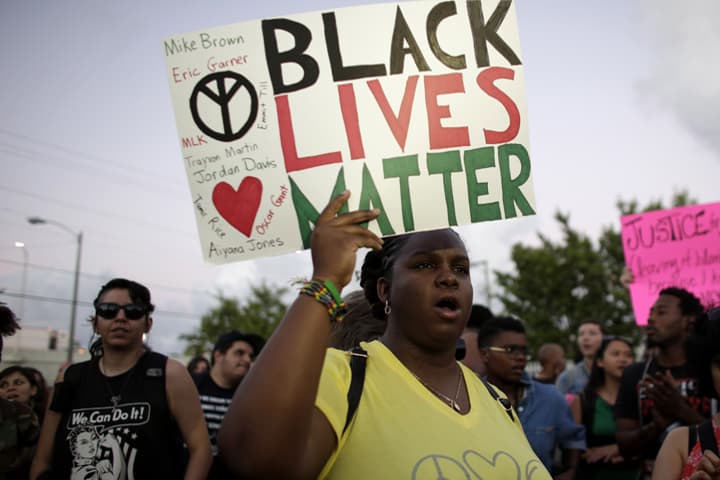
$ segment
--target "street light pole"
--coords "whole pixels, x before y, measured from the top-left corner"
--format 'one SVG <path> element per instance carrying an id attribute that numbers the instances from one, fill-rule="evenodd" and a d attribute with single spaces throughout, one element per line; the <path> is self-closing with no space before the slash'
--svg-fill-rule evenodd
<path id="1" fill-rule="evenodd" d="M 24 258 L 21 286 L 21 303 L 20 307 L 19 318 L 24 319 L 24 306 L 26 293 L 27 273 L 29 257 L 29 253 L 26 246 L 23 242 L 15 241 L 15 247 L 20 248 L 23 253 L 23 260 Z"/>
<path id="2" fill-rule="evenodd" d="M 77 309 L 79 283 L 80 265 L 82 248 L 83 234 L 82 232 L 77 232 L 77 245 L 73 291 L 73 298 L 71 310 L 71 318 L 69 336 L 69 340 L 70 344 L 68 349 L 67 362 L 73 362 L 75 327 L 75 321 Z"/>
<path id="3" fill-rule="evenodd" d="M 83 231 L 75 232 L 64 224 L 51 220 L 40 217 L 28 217 L 28 222 L 33 225 L 46 224 L 52 224 L 64 230 L 72 235 L 76 240 L 77 244 L 72 301 L 70 322 L 69 327 L 69 342 L 67 354 L 67 361 L 72 363 L 74 350 L 75 323 L 75 318 L 77 310 L 79 286 L 80 264 L 81 260 L 83 236 Z"/>

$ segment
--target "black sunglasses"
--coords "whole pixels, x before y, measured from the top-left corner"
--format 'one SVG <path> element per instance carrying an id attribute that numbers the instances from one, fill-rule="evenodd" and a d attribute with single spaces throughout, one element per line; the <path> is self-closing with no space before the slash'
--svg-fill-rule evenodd
<path id="1" fill-rule="evenodd" d="M 100 303 L 95 307 L 96 315 L 105 319 L 114 319 L 121 309 L 125 311 L 125 315 L 128 319 L 135 320 L 140 320 L 147 312 L 147 308 L 145 305 L 135 304 L 120 305 L 115 303 Z"/>

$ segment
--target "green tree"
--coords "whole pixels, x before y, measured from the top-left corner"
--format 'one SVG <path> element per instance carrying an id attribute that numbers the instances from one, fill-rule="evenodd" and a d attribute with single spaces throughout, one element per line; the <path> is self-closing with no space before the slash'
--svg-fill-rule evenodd
<path id="1" fill-rule="evenodd" d="M 572 227 L 569 215 L 558 212 L 554 215 L 561 231 L 561 239 L 555 242 L 539 232 L 540 246 L 529 246 L 518 243 L 512 247 L 511 259 L 514 264 L 514 272 L 494 272 L 500 292 L 497 296 L 507 313 L 522 318 L 528 332 L 528 338 L 533 349 L 537 349 L 544 342 L 555 342 L 564 346 L 567 351 L 575 351 L 574 335 L 581 322 L 586 319 L 594 319 L 602 323 L 607 333 L 625 336 L 636 341 L 640 338 L 640 332 L 635 323 L 628 291 L 619 280 L 625 264 L 620 232 L 615 226 L 605 226 L 596 240 Z M 636 201 L 619 200 L 617 206 L 620 215 L 640 212 Z M 695 203 L 685 191 L 674 194 L 670 202 L 673 207 Z M 665 208 L 660 201 L 654 201 L 640 210 L 647 211 Z"/>
<path id="2" fill-rule="evenodd" d="M 237 298 L 228 298 L 221 293 L 217 294 L 218 305 L 210 309 L 201 319 L 201 324 L 195 332 L 188 334 L 183 334 L 180 338 L 186 342 L 185 354 L 192 356 L 210 351 L 219 335 L 234 329 L 258 334 L 267 340 L 284 315 L 288 306 L 281 300 L 287 292 L 287 288 L 281 287 L 273 287 L 263 284 L 259 286 L 250 286 L 250 294 L 242 304 Z"/>

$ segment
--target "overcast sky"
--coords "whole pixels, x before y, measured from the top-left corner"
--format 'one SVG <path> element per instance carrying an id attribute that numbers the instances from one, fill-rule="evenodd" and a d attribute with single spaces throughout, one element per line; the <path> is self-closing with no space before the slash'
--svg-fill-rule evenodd
<path id="1" fill-rule="evenodd" d="M 363 0 L 169 1 L 110 1 L 6 0 L 0 3 L 0 57 L 4 69 L 0 82 L 0 199 L 0 291 L 0 299 L 24 313 L 24 324 L 67 329 L 71 295 L 76 243 L 74 236 L 53 225 L 31 226 L 25 219 L 36 214 L 84 233 L 77 339 L 86 343 L 91 333 L 84 320 L 100 284 L 117 275 L 135 279 L 150 286 L 158 311 L 150 342 L 159 351 L 170 354 L 183 351 L 177 335 L 190 332 L 213 301 L 212 292 L 243 296 L 251 284 L 287 285 L 288 277 L 310 275 L 309 255 L 302 253 L 218 267 L 203 263 L 171 103 L 162 47 L 163 37 L 221 25 L 295 13 L 369 3 Z M 533 242 L 537 231 L 556 236 L 552 214 L 559 209 L 570 213 L 572 223 L 593 236 L 603 225 L 618 224 L 616 199 L 668 199 L 674 190 L 686 189 L 701 202 L 718 201 L 720 167 L 720 62 L 716 61 L 720 40 L 720 2 L 709 0 L 686 1 L 652 0 L 596 2 L 519 0 L 517 8 L 527 87 L 531 157 L 538 216 L 509 221 L 460 227 L 474 261 L 487 261 L 491 269 L 507 270 L 510 246 L 517 241 Z M 23 253 L 13 242 L 24 241 L 29 258 L 25 293 L 33 296 L 21 304 Z M 484 275 L 481 266 L 473 271 L 477 300 L 483 300 Z"/>

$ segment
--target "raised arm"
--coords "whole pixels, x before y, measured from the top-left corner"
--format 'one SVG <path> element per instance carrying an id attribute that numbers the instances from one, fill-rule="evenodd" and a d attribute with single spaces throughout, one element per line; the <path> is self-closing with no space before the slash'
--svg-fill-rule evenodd
<path id="1" fill-rule="evenodd" d="M 314 406 L 331 325 L 327 308 L 309 295 L 300 295 L 291 306 L 236 392 L 218 435 L 220 453 L 232 469 L 249 477 L 278 478 L 315 478 L 332 453 L 337 439 L 328 421 Z M 354 268 L 357 249 L 364 247 L 380 249 L 382 240 L 360 225 L 378 217 L 378 210 L 352 212 L 337 216 L 338 212 L 350 195 L 347 191 L 332 200 L 319 216 L 311 240 L 314 280 L 331 282 L 340 290 L 350 281 Z"/>

